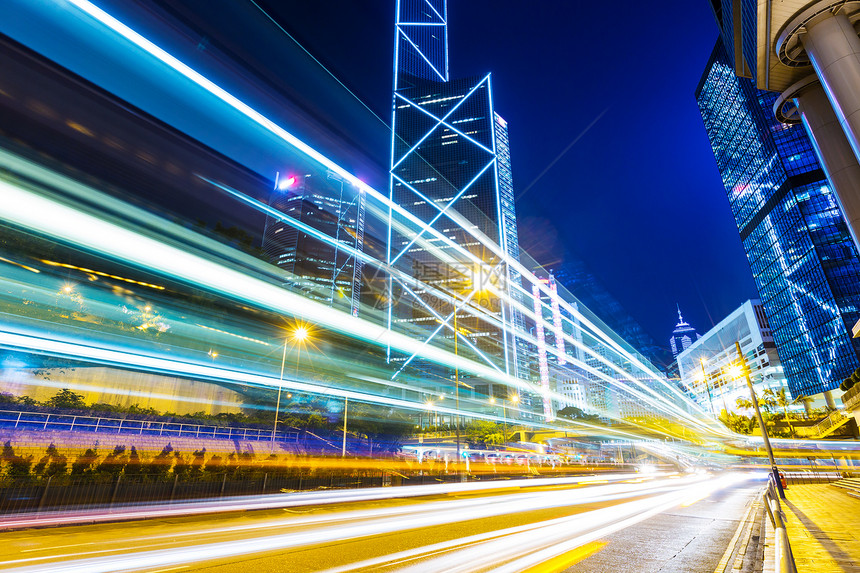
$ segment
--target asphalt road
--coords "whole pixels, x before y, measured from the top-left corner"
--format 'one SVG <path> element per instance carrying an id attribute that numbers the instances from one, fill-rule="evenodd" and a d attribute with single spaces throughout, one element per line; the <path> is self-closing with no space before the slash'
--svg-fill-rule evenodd
<path id="1" fill-rule="evenodd" d="M 425 496 L 178 517 L 12 531 L 0 534 L 0 569 L 19 572 L 92 573 L 115 571 L 301 572 L 308 571 L 423 571 L 662 572 L 682 571 L 712 573 L 723 555 L 761 481 L 742 474 L 686 476 L 618 476 L 604 480 L 537 485 L 542 481 L 512 482 L 505 489 L 483 490 L 449 485 Z"/>

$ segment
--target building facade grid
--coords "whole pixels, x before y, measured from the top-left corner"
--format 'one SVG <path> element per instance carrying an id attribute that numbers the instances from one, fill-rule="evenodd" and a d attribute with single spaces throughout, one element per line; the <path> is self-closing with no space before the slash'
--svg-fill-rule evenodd
<path id="1" fill-rule="evenodd" d="M 856 312 L 857 286 L 849 279 L 860 271 L 860 262 L 825 176 L 815 158 L 813 149 L 802 127 L 782 125 L 770 112 L 776 96 L 756 89 L 750 80 L 736 77 L 726 50 L 718 42 L 696 95 L 730 204 L 773 335 L 793 395 L 810 395 L 835 388 L 858 365 L 857 348 L 849 335 L 850 327 L 859 317 Z"/>

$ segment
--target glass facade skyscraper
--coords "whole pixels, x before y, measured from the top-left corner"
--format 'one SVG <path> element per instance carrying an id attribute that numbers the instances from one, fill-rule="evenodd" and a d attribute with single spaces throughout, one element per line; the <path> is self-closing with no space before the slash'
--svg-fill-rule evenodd
<path id="1" fill-rule="evenodd" d="M 757 90 L 751 80 L 737 77 L 730 56 L 719 41 L 696 91 L 696 97 L 739 232 L 792 394 L 811 395 L 836 388 L 858 365 L 859 343 L 850 338 L 850 328 L 860 317 L 860 260 L 827 178 L 818 163 L 810 140 L 800 125 L 791 126 L 778 122 L 771 111 L 778 94 Z"/>
<path id="2" fill-rule="evenodd" d="M 271 262 L 288 273 L 287 286 L 293 290 L 301 291 L 305 296 L 351 312 L 354 316 L 358 316 L 362 281 L 362 261 L 349 251 L 363 251 L 365 206 L 365 194 L 345 192 L 343 183 L 336 178 L 307 175 L 303 176 L 286 176 L 271 194 L 269 205 L 283 215 L 333 239 L 344 248 L 327 243 L 274 216 L 267 216 L 262 245 L 263 252 Z"/>

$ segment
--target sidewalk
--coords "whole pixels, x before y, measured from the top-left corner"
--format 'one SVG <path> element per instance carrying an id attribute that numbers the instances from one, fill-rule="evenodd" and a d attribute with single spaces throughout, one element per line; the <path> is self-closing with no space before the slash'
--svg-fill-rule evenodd
<path id="1" fill-rule="evenodd" d="M 786 500 L 782 502 L 791 548 L 795 558 L 798 572 L 831 573 L 860 573 L 860 500 L 850 496 L 838 488 L 825 484 L 791 485 L 786 491 Z"/>

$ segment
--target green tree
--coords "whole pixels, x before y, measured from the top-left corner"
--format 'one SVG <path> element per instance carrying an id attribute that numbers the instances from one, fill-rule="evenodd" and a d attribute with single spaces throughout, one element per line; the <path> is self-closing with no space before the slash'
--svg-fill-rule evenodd
<path id="1" fill-rule="evenodd" d="M 792 402 L 787 393 L 784 387 L 774 392 L 770 387 L 764 391 L 764 396 L 769 398 L 775 405 L 781 407 L 783 411 L 783 418 L 789 426 L 789 432 L 792 437 L 795 435 L 795 431 L 791 423 L 787 409 L 787 408 Z"/>
<path id="2" fill-rule="evenodd" d="M 732 412 L 727 412 L 723 408 L 719 416 L 720 421 L 729 429 L 739 434 L 751 434 L 755 423 L 754 418 L 737 414 Z"/>
<path id="3" fill-rule="evenodd" d="M 141 461 L 138 453 L 135 446 L 131 446 L 129 454 L 128 459 L 125 466 L 125 475 L 139 475 L 141 471 Z"/>
<path id="4" fill-rule="evenodd" d="M 485 446 L 500 445 L 506 442 L 507 438 L 504 429 L 500 424 L 491 421 L 479 420 L 475 420 L 466 425 L 466 437 L 468 442 L 472 444 Z"/>
<path id="5" fill-rule="evenodd" d="M 192 454 L 193 458 L 189 470 L 189 475 L 193 478 L 198 478 L 202 475 L 205 459 L 206 448 L 194 451 Z"/>
<path id="6" fill-rule="evenodd" d="M 759 408 L 769 414 L 776 405 L 775 400 L 771 397 L 766 395 L 762 397 L 757 397 Z M 739 396 L 736 400 L 737 407 L 743 409 L 753 409 L 754 407 L 751 400 Z"/>
<path id="7" fill-rule="evenodd" d="M 172 444 L 168 443 L 159 454 L 152 459 L 148 467 L 147 474 L 151 477 L 157 479 L 164 478 L 171 469 L 174 458 L 172 454 L 173 450 Z"/>
<path id="8" fill-rule="evenodd" d="M 84 399 L 84 395 L 76 393 L 68 389 L 62 389 L 46 401 L 46 405 L 53 408 L 64 409 L 76 409 L 78 410 L 87 408 Z"/>
<path id="9" fill-rule="evenodd" d="M 187 459 L 183 456 L 177 450 L 174 454 L 175 461 L 173 467 L 173 474 L 179 478 L 179 480 L 185 481 L 190 476 L 190 466 Z"/>
<path id="10" fill-rule="evenodd" d="M 219 475 L 224 473 L 226 469 L 223 458 L 216 454 L 211 457 L 205 465 L 204 470 L 207 473 L 213 475 Z"/>
<path id="11" fill-rule="evenodd" d="M 591 423 L 599 422 L 599 416 L 595 414 L 590 414 L 586 413 L 581 409 L 574 406 L 568 406 L 557 411 L 557 416 L 572 420 L 583 421 Z"/>

